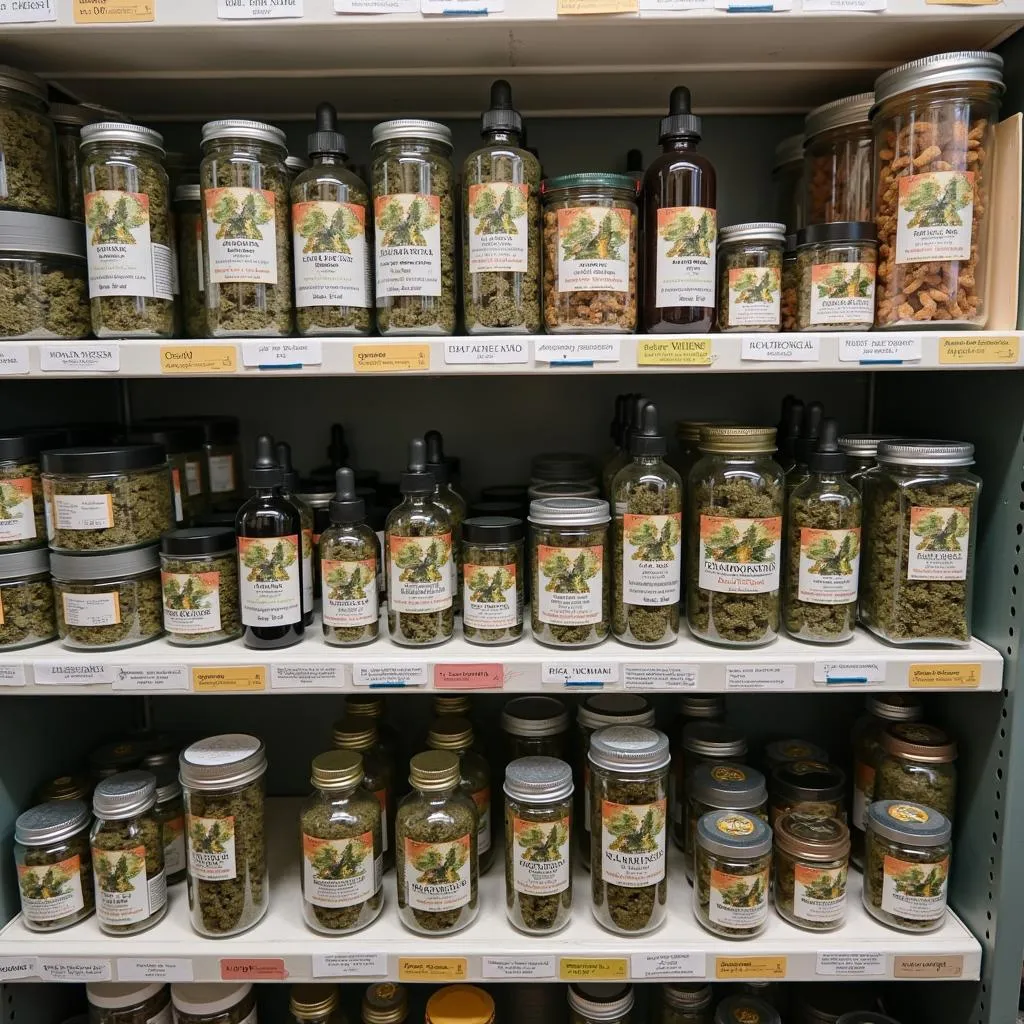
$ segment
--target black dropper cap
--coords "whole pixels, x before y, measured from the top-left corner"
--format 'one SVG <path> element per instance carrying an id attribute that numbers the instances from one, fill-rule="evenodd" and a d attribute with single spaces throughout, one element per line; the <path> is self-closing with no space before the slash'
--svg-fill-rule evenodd
<path id="1" fill-rule="evenodd" d="M 279 487 L 283 485 L 284 479 L 284 472 L 277 460 L 273 436 L 267 434 L 257 436 L 255 451 L 255 460 L 249 469 L 249 485 L 254 489 Z"/>
<path id="2" fill-rule="evenodd" d="M 292 465 L 290 444 L 286 442 L 278 442 L 275 447 L 277 462 L 281 468 L 283 475 L 283 488 L 291 494 L 298 488 L 299 475 Z"/>
<path id="3" fill-rule="evenodd" d="M 448 483 L 450 478 L 450 468 L 443 451 L 443 436 L 439 431 L 431 430 L 424 435 L 426 468 L 433 474 L 436 484 L 442 486 Z"/>
<path id="4" fill-rule="evenodd" d="M 313 157 L 326 155 L 337 156 L 345 156 L 347 152 L 346 141 L 344 135 L 337 131 L 337 115 L 335 107 L 331 103 L 324 102 L 317 105 L 316 116 L 316 130 L 308 136 L 307 145 L 309 157 Z"/>
<path id="5" fill-rule="evenodd" d="M 691 113 L 691 98 L 689 89 L 682 86 L 676 86 L 670 94 L 669 111 L 668 115 L 660 120 L 659 142 L 663 142 L 667 139 L 677 137 L 692 137 L 699 140 L 702 136 L 702 123 L 701 118 Z"/>
<path id="6" fill-rule="evenodd" d="M 330 465 L 336 468 L 342 467 L 347 463 L 350 452 L 347 444 L 343 425 L 335 422 L 331 427 L 331 437 L 327 452 Z"/>
<path id="7" fill-rule="evenodd" d="M 642 424 L 644 407 L 649 403 L 646 397 L 641 394 L 634 394 L 629 412 L 629 417 L 625 435 L 625 447 L 631 451 L 631 441 L 633 434 L 640 430 Z"/>
<path id="8" fill-rule="evenodd" d="M 358 496 L 356 491 L 354 473 L 350 468 L 341 468 L 336 471 L 335 478 L 335 494 L 329 505 L 330 522 L 335 523 L 352 523 L 364 520 L 366 512 L 364 499 Z"/>
<path id="9" fill-rule="evenodd" d="M 801 431 L 795 447 L 796 460 L 798 464 L 805 466 L 809 465 L 810 456 L 815 451 L 820 434 L 822 421 L 824 417 L 823 403 L 819 402 L 811 402 L 804 408 Z"/>
<path id="10" fill-rule="evenodd" d="M 644 170 L 642 150 L 636 149 L 632 149 L 627 152 L 626 161 L 626 173 L 630 175 L 638 175 L 642 176 Z"/>
<path id="11" fill-rule="evenodd" d="M 623 424 L 627 396 L 623 394 L 616 395 L 613 419 L 610 425 L 610 437 L 614 443 L 619 443 Z"/>
<path id="12" fill-rule="evenodd" d="M 490 108 L 481 114 L 481 129 L 482 133 L 494 131 L 507 131 L 521 134 L 523 127 L 522 116 L 513 108 L 511 87 L 508 81 L 500 79 L 492 83 L 490 91 Z"/>
<path id="13" fill-rule="evenodd" d="M 404 495 L 428 495 L 433 493 L 435 486 L 435 477 L 426 467 L 426 449 L 423 439 L 415 438 L 409 443 L 409 458 L 407 470 L 401 475 L 400 486 L 400 492 Z"/>
<path id="14" fill-rule="evenodd" d="M 778 457 L 783 461 L 792 461 L 795 457 L 796 445 L 799 440 L 804 413 L 804 403 L 793 396 L 786 396 L 783 405 L 782 416 L 777 431 Z"/>
<path id="15" fill-rule="evenodd" d="M 648 403 L 643 406 L 640 416 L 640 421 L 630 441 L 630 453 L 633 457 L 644 456 L 664 456 L 667 451 L 667 445 L 666 438 L 659 432 L 657 410 L 653 403 Z"/>
<path id="16" fill-rule="evenodd" d="M 820 473 L 838 474 L 846 471 L 848 467 L 848 457 L 840 448 L 838 444 L 838 428 L 837 421 L 831 417 L 823 421 L 820 436 L 815 450 L 809 457 L 808 467 L 811 472 Z"/>

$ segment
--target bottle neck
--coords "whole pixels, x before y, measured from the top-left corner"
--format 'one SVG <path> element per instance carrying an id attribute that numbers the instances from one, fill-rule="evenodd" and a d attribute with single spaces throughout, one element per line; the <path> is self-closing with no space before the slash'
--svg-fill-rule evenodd
<path id="1" fill-rule="evenodd" d="M 490 129 L 483 132 L 482 137 L 487 143 L 494 144 L 502 144 L 517 148 L 521 148 L 521 133 L 508 129 Z"/>
<path id="2" fill-rule="evenodd" d="M 325 165 L 341 165 L 344 161 L 344 154 L 324 153 L 326 154 L 317 154 L 314 159 L 314 166 Z"/>
<path id="3" fill-rule="evenodd" d="M 647 466 L 655 466 L 662 461 L 663 457 L 659 455 L 645 453 L 632 456 L 632 460 L 635 464 Z"/>
<path id="4" fill-rule="evenodd" d="M 839 472 L 831 471 L 813 471 L 810 474 L 817 483 L 824 484 L 834 485 L 845 479 L 846 475 L 845 472 Z"/>
<path id="5" fill-rule="evenodd" d="M 699 139 L 694 136 L 675 136 L 665 139 L 662 143 L 662 151 L 666 153 L 675 152 L 695 152 Z"/>
<path id="6" fill-rule="evenodd" d="M 318 792 L 325 801 L 331 801 L 348 799 L 356 793 L 362 784 L 362 778 L 356 783 L 342 787 L 337 787 L 325 788 L 317 787 Z"/>
<path id="7" fill-rule="evenodd" d="M 415 790 L 423 800 L 434 803 L 439 803 L 451 799 L 457 791 L 459 784 L 457 783 L 450 787 L 440 790 L 425 790 L 417 789 Z"/>
<path id="8" fill-rule="evenodd" d="M 409 505 L 419 508 L 425 508 L 431 500 L 433 494 L 415 493 L 404 495 L 404 502 Z"/>
<path id="9" fill-rule="evenodd" d="M 265 499 L 280 496 L 282 492 L 280 486 L 261 486 L 253 487 L 254 497 Z"/>

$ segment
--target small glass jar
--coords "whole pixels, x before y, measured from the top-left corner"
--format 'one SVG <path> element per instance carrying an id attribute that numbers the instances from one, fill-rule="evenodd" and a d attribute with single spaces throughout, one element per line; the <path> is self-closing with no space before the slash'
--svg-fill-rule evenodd
<path id="1" fill-rule="evenodd" d="M 203 260 L 201 187 L 197 184 L 177 185 L 174 196 L 174 214 L 176 223 L 183 324 L 185 336 L 189 338 L 205 338 L 209 334 L 206 317 L 205 294 L 205 272 Z"/>
<path id="2" fill-rule="evenodd" d="M 777 819 L 774 828 L 774 902 L 779 915 L 796 926 L 813 931 L 831 931 L 842 926 L 845 920 L 850 843 L 849 829 L 840 819 L 811 817 L 801 814 L 787 813 Z"/>
<path id="3" fill-rule="evenodd" d="M 93 813 L 95 818 L 90 835 L 98 924 L 104 933 L 114 935 L 132 935 L 146 930 L 162 920 L 167 911 L 167 885 L 162 824 L 155 814 L 156 794 L 156 779 L 150 772 L 135 770 L 116 774 L 99 782 L 93 794 Z"/>
<path id="4" fill-rule="evenodd" d="M 95 900 L 89 832 L 92 819 L 89 808 L 83 801 L 76 799 L 45 802 L 22 813 L 15 821 L 14 838 L 14 854 L 21 902 L 22 920 L 27 930 L 40 932 L 61 930 L 93 915 Z"/>
<path id="5" fill-rule="evenodd" d="M 164 859 L 167 885 L 170 886 L 185 881 L 187 872 L 187 858 L 185 842 L 185 830 L 184 801 L 181 786 L 176 775 L 170 770 L 164 769 L 157 773 L 156 803 L 153 816 L 162 824 L 164 848 Z M 144 767 L 148 770 L 156 770 L 144 761 Z"/>
<path id="6" fill-rule="evenodd" d="M 769 783 L 770 798 L 769 807 L 769 820 L 773 826 L 779 816 L 790 811 L 811 817 L 834 817 L 846 823 L 847 817 L 845 804 L 847 788 L 846 774 L 838 767 L 824 762 L 809 760 L 802 760 L 782 764 L 772 772 Z"/>
<path id="7" fill-rule="evenodd" d="M 90 1024 L 149 1024 L 153 1022 L 171 1024 L 171 999 L 169 986 L 159 982 L 123 982 L 119 983 L 91 983 L 86 986 L 87 999 L 90 1007 Z"/>
<path id="8" fill-rule="evenodd" d="M 372 191 L 375 214 L 375 265 L 377 324 L 381 336 L 413 335 L 452 335 L 456 326 L 456 283 L 454 211 L 455 177 L 450 160 L 452 137 L 450 129 L 436 122 L 411 118 L 387 121 L 375 126 L 372 133 Z"/>
<path id="9" fill-rule="evenodd" d="M 258 121 L 228 119 L 203 124 L 200 175 L 203 209 L 203 249 L 205 293 L 208 331 L 211 337 L 285 337 L 293 332 L 292 248 L 288 173 L 284 163 L 287 155 L 284 131 Z"/>
<path id="10" fill-rule="evenodd" d="M 0 178 L 0 209 L 13 210 L 56 216 L 63 212 L 59 184 L 56 136 L 53 122 L 47 114 L 47 85 L 33 74 L 7 65 L 0 65 L 0 165 L 5 169 Z"/>
<path id="11" fill-rule="evenodd" d="M 57 635 L 54 605 L 54 594 L 50 579 L 49 553 L 44 547 L 30 550 L 0 553 L 0 651 L 6 652 L 37 645 L 54 639 Z"/>
<path id="12" fill-rule="evenodd" d="M 539 696 L 516 697 L 506 703 L 501 713 L 501 727 L 506 739 L 505 744 L 508 760 L 533 756 L 543 756 L 565 760 L 568 754 L 567 747 L 569 720 L 569 713 L 562 702 L 554 698 Z"/>
<path id="13" fill-rule="evenodd" d="M 638 232 L 637 182 L 626 175 L 599 173 L 574 173 L 546 180 L 540 184 L 543 204 L 543 282 L 544 326 L 547 333 L 629 333 L 637 330 Z"/>
<path id="14" fill-rule="evenodd" d="M 388 982 L 367 986 L 361 1004 L 361 1024 L 405 1024 L 408 1014 L 408 995 L 404 986 Z"/>
<path id="15" fill-rule="evenodd" d="M 713 995 L 711 985 L 702 983 L 664 983 L 660 986 L 661 992 L 661 1007 L 659 1024 L 713 1024 Z"/>
<path id="16" fill-rule="evenodd" d="M 80 147 L 82 127 L 103 119 L 106 112 L 92 106 L 61 103 L 50 103 L 49 115 L 55 126 L 58 168 L 60 173 L 61 193 L 64 217 L 80 223 L 84 222 L 84 214 Z"/>
<path id="17" fill-rule="evenodd" d="M 576 983 L 569 986 L 567 995 L 570 1012 L 569 1024 L 631 1024 L 634 1001 L 634 991 L 632 985 L 605 983 Z"/>
<path id="18" fill-rule="evenodd" d="M 572 831 L 572 771 L 567 763 L 554 757 L 528 756 L 511 761 L 506 768 L 504 787 L 505 797 L 504 826 L 506 916 L 521 931 L 534 934 L 550 934 L 565 927 L 571 919 L 573 854 Z"/>
<path id="19" fill-rule="evenodd" d="M 817 332 L 870 330 L 874 318 L 877 245 L 875 224 L 869 221 L 814 224 L 802 230 L 797 237 L 798 287 L 798 330 Z"/>
<path id="20" fill-rule="evenodd" d="M 252 983 L 217 983 L 179 984 L 172 985 L 171 993 L 174 1012 L 175 1024 L 256 1024 L 256 997 Z"/>
<path id="21" fill-rule="evenodd" d="M 874 800 L 900 800 L 923 804 L 938 811 L 952 822 L 955 814 L 957 783 L 957 744 L 940 728 L 920 722 L 892 722 L 883 729 L 880 739 L 881 750 L 877 763 L 872 796 Z"/>
<path id="22" fill-rule="evenodd" d="M 774 222 L 754 222 L 723 227 L 719 234 L 718 267 L 719 278 L 717 324 L 721 332 L 778 332 L 781 327 L 781 306 L 782 272 L 786 225 Z"/>
<path id="23" fill-rule="evenodd" d="M 202 427 L 196 423 L 165 422 L 156 421 L 142 423 L 128 435 L 133 444 L 154 444 L 162 446 L 167 456 L 167 462 L 170 469 L 175 522 L 181 526 L 208 511 L 209 485 L 206 479 L 202 448 L 204 437 Z"/>
<path id="24" fill-rule="evenodd" d="M 545 645 L 566 648 L 590 647 L 600 643 L 608 636 L 611 613 L 611 570 L 609 530 L 609 504 L 605 500 L 585 498 L 551 498 L 531 501 L 529 519 L 531 526 L 531 556 L 532 626 L 534 638 Z"/>
<path id="25" fill-rule="evenodd" d="M 792 332 L 798 330 L 799 288 L 799 276 L 797 246 L 797 235 L 789 234 L 785 235 L 782 269 L 780 311 L 782 332 Z"/>
<path id="26" fill-rule="evenodd" d="M 633 935 L 651 931 L 662 925 L 667 913 L 668 882 L 666 853 L 669 744 L 667 736 L 657 730 L 634 726 L 612 725 L 592 734 L 588 758 L 591 769 L 591 844 L 592 912 L 599 924 L 613 932 Z"/>
<path id="27" fill-rule="evenodd" d="M 119 739 L 101 745 L 89 754 L 89 768 L 94 781 L 99 781 L 117 774 L 141 767 L 148 751 L 144 744 L 133 739 Z"/>
<path id="28" fill-rule="evenodd" d="M 387 711 L 384 698 L 377 693 L 347 694 L 344 703 L 346 717 L 371 720 L 377 731 L 377 739 L 384 750 L 395 766 L 395 773 L 397 778 L 397 764 L 405 762 L 403 737 L 396 727 L 387 720 Z M 364 754 L 364 771 L 366 767 Z"/>
<path id="29" fill-rule="evenodd" d="M 822 747 L 801 739 L 781 739 L 765 745 L 763 752 L 766 773 L 770 777 L 777 767 L 799 761 L 815 761 L 828 763 L 830 759 L 828 752 Z"/>
<path id="30" fill-rule="evenodd" d="M 689 844 L 688 804 L 690 781 L 698 767 L 705 764 L 743 764 L 748 754 L 748 740 L 742 732 L 722 721 L 708 720 L 710 716 L 685 723 L 681 731 L 681 739 L 677 756 L 673 765 L 673 773 L 676 780 L 675 793 L 679 806 L 673 805 L 672 829 L 674 841 L 679 849 L 683 850 L 687 860 L 692 861 L 692 850 Z"/>
<path id="31" fill-rule="evenodd" d="M 570 481 L 552 482 L 532 485 L 528 490 L 528 496 L 531 501 L 537 499 L 555 497 L 569 497 L 594 498 L 599 497 L 600 493 L 598 486 Z"/>
<path id="32" fill-rule="evenodd" d="M 688 514 L 684 516 L 686 535 L 687 620 L 690 629 L 697 638 L 731 647 L 761 646 L 778 636 L 780 612 L 781 548 L 784 495 L 782 468 L 771 458 L 776 449 L 774 428 L 707 425 L 701 429 L 701 458 L 688 477 Z"/>
<path id="33" fill-rule="evenodd" d="M 163 623 L 158 550 L 153 546 L 135 550 L 88 556 L 51 553 L 50 564 L 54 593 L 57 631 L 63 646 L 74 649 L 109 650 L 133 646 L 153 640 L 163 634 Z"/>
<path id="34" fill-rule="evenodd" d="M 560 452 L 543 452 L 531 458 L 530 485 L 571 482 L 595 486 L 599 483 L 592 460 L 588 455 L 580 453 Z"/>
<path id="35" fill-rule="evenodd" d="M 812 225 L 846 221 L 868 221 L 872 215 L 872 153 L 873 139 L 869 115 L 875 99 L 873 92 L 865 92 L 829 102 L 812 110 L 805 118 L 805 143 L 806 224 Z"/>
<path id="36" fill-rule="evenodd" d="M 211 937 L 231 936 L 243 932 L 263 919 L 269 905 L 265 818 L 265 775 L 267 766 L 264 742 L 246 734 L 225 734 L 196 741 L 180 754 L 180 780 L 184 792 L 187 830 L 189 911 L 192 928 L 200 935 Z"/>
<path id="37" fill-rule="evenodd" d="M 772 174 L 775 196 L 775 208 L 777 220 L 783 223 L 788 233 L 795 233 L 807 224 L 804 155 L 805 136 L 802 132 L 785 138 L 775 148 Z"/>
<path id="38" fill-rule="evenodd" d="M 963 647 L 970 643 L 975 544 L 977 533 L 977 508 L 982 481 L 966 468 L 974 463 L 974 445 L 967 443 L 925 440 L 881 441 L 877 451 L 878 468 L 864 479 L 864 546 L 862 554 L 859 613 L 861 622 L 880 637 L 893 644 L 928 643 Z"/>
<path id="39" fill-rule="evenodd" d="M 766 927 L 768 916 L 768 896 L 771 862 L 772 830 L 760 817 L 735 811 L 723 810 L 708 813 L 699 820 L 696 835 L 695 866 L 695 883 L 693 887 L 693 908 L 696 919 L 708 931 L 729 939 L 748 939 L 759 935 Z"/>
<path id="40" fill-rule="evenodd" d="M 945 816 L 933 808 L 909 801 L 880 800 L 871 804 L 868 810 L 863 895 L 864 906 L 873 917 L 893 928 L 909 932 L 931 931 L 941 928 L 946 918 L 947 888 L 952 848 L 951 839 L 952 824 Z"/>
<path id="41" fill-rule="evenodd" d="M 464 589 L 462 603 L 463 634 L 469 642 L 484 645 L 505 644 L 520 639 L 523 631 L 524 573 L 524 532 L 522 520 L 514 517 L 485 516 L 466 519 L 462 524 L 462 576 Z"/>
<path id="42" fill-rule="evenodd" d="M 292 1024 L 345 1024 L 345 1016 L 341 1008 L 338 987 L 327 984 L 303 984 L 292 986 L 289 999 L 289 1013 Z"/>
<path id="43" fill-rule="evenodd" d="M 852 484 L 863 494 L 865 476 L 877 467 L 876 455 L 880 443 L 892 439 L 885 435 L 859 434 L 842 434 L 838 439 L 839 447 L 847 457 L 849 469 L 846 475 L 848 481 Z"/>
<path id="44" fill-rule="evenodd" d="M 43 783 L 36 792 L 35 798 L 37 803 L 44 803 L 54 801 L 62 801 L 79 800 L 91 808 L 91 798 L 94 786 L 94 782 L 87 774 L 58 776 Z"/>
<path id="45" fill-rule="evenodd" d="M 441 694 L 434 696 L 432 703 L 433 718 L 439 718 L 449 716 L 470 719 L 472 711 L 472 700 L 468 694 L 457 694 L 449 695 Z"/>
<path id="46" fill-rule="evenodd" d="M 473 985 L 461 984 L 444 987 L 435 991 L 428 999 L 425 1012 L 425 1024 L 493 1024 L 495 1017 L 495 1006 L 493 998 L 485 990 Z"/>
<path id="47" fill-rule="evenodd" d="M 755 997 L 743 995 L 736 995 L 725 998 L 716 1009 L 713 1024 L 782 1024 L 782 1020 L 777 1010 L 767 1002 Z"/>

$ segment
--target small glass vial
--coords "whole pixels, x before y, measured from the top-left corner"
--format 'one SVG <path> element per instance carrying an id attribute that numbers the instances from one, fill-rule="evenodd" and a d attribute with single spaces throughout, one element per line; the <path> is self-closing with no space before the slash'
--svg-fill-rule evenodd
<path id="1" fill-rule="evenodd" d="M 137 1024 L 140 1020 L 150 1024 L 171 1024 L 171 1000 L 170 987 L 164 983 L 123 982 L 119 983 L 91 983 L 86 986 L 87 999 L 90 1007 L 90 1020 L 95 1024 Z"/>
<path id="2" fill-rule="evenodd" d="M 178 884 L 186 880 L 187 870 L 187 858 L 185 838 L 185 822 L 183 793 L 176 773 L 165 769 L 157 773 L 156 805 L 153 813 L 162 825 L 164 848 L 164 860 L 168 886 Z M 144 762 L 144 767 L 148 770 L 153 770 Z"/>
<path id="3" fill-rule="evenodd" d="M 505 644 L 516 641 L 522 636 L 525 574 L 524 553 L 524 531 L 522 519 L 494 515 L 468 518 L 462 524 L 463 591 L 462 600 L 463 635 L 471 643 L 485 645 Z"/>
<path id="4" fill-rule="evenodd" d="M 781 327 L 781 298 L 783 255 L 786 230 L 786 224 L 772 222 L 755 222 L 722 227 L 719 236 L 718 267 L 718 301 L 717 324 L 721 332 L 778 332 Z"/>
<path id="5" fill-rule="evenodd" d="M 679 807 L 673 806 L 672 830 L 675 844 L 692 858 L 692 851 L 689 847 L 688 810 L 688 799 L 690 780 L 698 767 L 703 764 L 728 763 L 743 764 L 748 754 L 748 741 L 745 735 L 737 729 L 719 720 L 704 718 L 687 723 L 682 729 L 679 754 L 673 767 L 677 782 L 676 793 Z"/>
<path id="6" fill-rule="evenodd" d="M 501 713 L 501 728 L 505 735 L 507 756 L 510 761 L 519 758 L 537 756 L 565 759 L 569 721 L 569 713 L 562 702 L 554 698 L 540 696 L 517 697 L 506 703 Z"/>
<path id="7" fill-rule="evenodd" d="M 839 767 L 822 762 L 805 760 L 784 764 L 774 770 L 769 783 L 770 795 L 769 820 L 773 825 L 782 814 L 792 812 L 812 817 L 835 817 L 846 823 L 847 817 L 845 804 L 847 789 L 846 775 Z"/>
<path id="8" fill-rule="evenodd" d="M 623 984 L 599 983 L 577 983 L 569 986 L 567 998 L 570 1010 L 570 1024 L 631 1024 L 634 1001 L 633 986 Z"/>
<path id="9" fill-rule="evenodd" d="M 425 1024 L 493 1024 L 495 1017 L 495 1006 L 493 998 L 485 990 L 473 985 L 462 984 L 444 987 L 434 992 L 427 1001 L 425 1016 Z"/>
<path id="10" fill-rule="evenodd" d="M 797 238 L 798 308 L 798 330 L 811 332 L 864 331 L 872 327 L 874 318 L 877 251 L 876 227 L 870 220 L 838 223 L 814 224 L 800 231 Z"/>
<path id="11" fill-rule="evenodd" d="M 955 815 L 957 783 L 957 744 L 940 728 L 919 722 L 895 722 L 886 726 L 880 738 L 881 752 L 877 764 L 873 794 L 873 800 L 899 799 L 922 803 L 940 812 L 952 822 Z"/>
<path id="12" fill-rule="evenodd" d="M 404 986 L 388 982 L 368 986 L 363 996 L 361 1006 L 361 1024 L 405 1024 L 408 1013 L 408 1000 L 407 991 Z"/>
<path id="13" fill-rule="evenodd" d="M 713 1024 L 713 997 L 711 985 L 696 983 L 665 983 L 660 986 L 661 992 L 661 1006 L 659 1024 Z"/>
<path id="14" fill-rule="evenodd" d="M 54 605 L 54 593 L 50 578 L 49 553 L 45 547 L 22 551 L 0 552 L 0 649 L 5 652 L 33 646 L 54 639 L 57 635 Z"/>
<path id="15" fill-rule="evenodd" d="M 345 1018 L 341 1008 L 338 987 L 326 984 L 304 984 L 292 986 L 289 999 L 290 1024 L 344 1024 Z"/>
<path id="16" fill-rule="evenodd" d="M 788 812 L 777 819 L 774 828 L 774 903 L 779 915 L 796 926 L 812 931 L 833 931 L 845 922 L 850 837 L 847 826 L 837 818 L 818 818 Z"/>
<path id="17" fill-rule="evenodd" d="M 846 454 L 849 461 L 848 466 L 847 478 L 863 495 L 864 481 L 866 474 L 874 470 L 877 464 L 876 457 L 879 444 L 883 441 L 892 439 L 885 435 L 859 434 L 842 434 L 838 440 L 840 449 Z"/>

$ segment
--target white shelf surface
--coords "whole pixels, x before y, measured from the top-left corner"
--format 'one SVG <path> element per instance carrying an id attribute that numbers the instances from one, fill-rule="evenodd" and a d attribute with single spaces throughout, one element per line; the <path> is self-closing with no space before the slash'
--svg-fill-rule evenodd
<path id="1" fill-rule="evenodd" d="M 54 934 L 31 932 L 18 916 L 0 932 L 0 966 L 25 963 L 28 980 L 131 979 L 141 974 L 169 980 L 218 981 L 225 977 L 299 982 L 324 979 L 426 981 L 568 980 L 612 976 L 633 980 L 754 979 L 802 981 L 944 977 L 972 981 L 980 977 L 981 947 L 952 911 L 938 931 L 921 934 L 894 931 L 875 921 L 862 907 L 860 874 L 850 872 L 847 922 L 831 933 L 808 932 L 787 924 L 771 908 L 767 930 L 750 942 L 723 939 L 705 932 L 694 918 L 680 856 L 671 849 L 667 921 L 654 933 L 626 937 L 605 931 L 594 920 L 589 909 L 589 877 L 581 867 L 575 873 L 573 918 L 567 927 L 551 937 L 521 934 L 507 922 L 504 906 L 504 879 L 500 854 L 479 885 L 480 912 L 475 922 L 462 932 L 439 938 L 409 932 L 398 920 L 394 871 L 384 877 L 385 906 L 377 921 L 355 935 L 334 938 L 312 932 L 301 919 L 297 832 L 297 800 L 271 800 L 268 805 L 270 908 L 261 922 L 244 934 L 226 939 L 200 938 L 190 926 L 185 885 L 172 888 L 168 915 L 152 929 L 130 938 L 104 936 L 94 918 Z"/>

